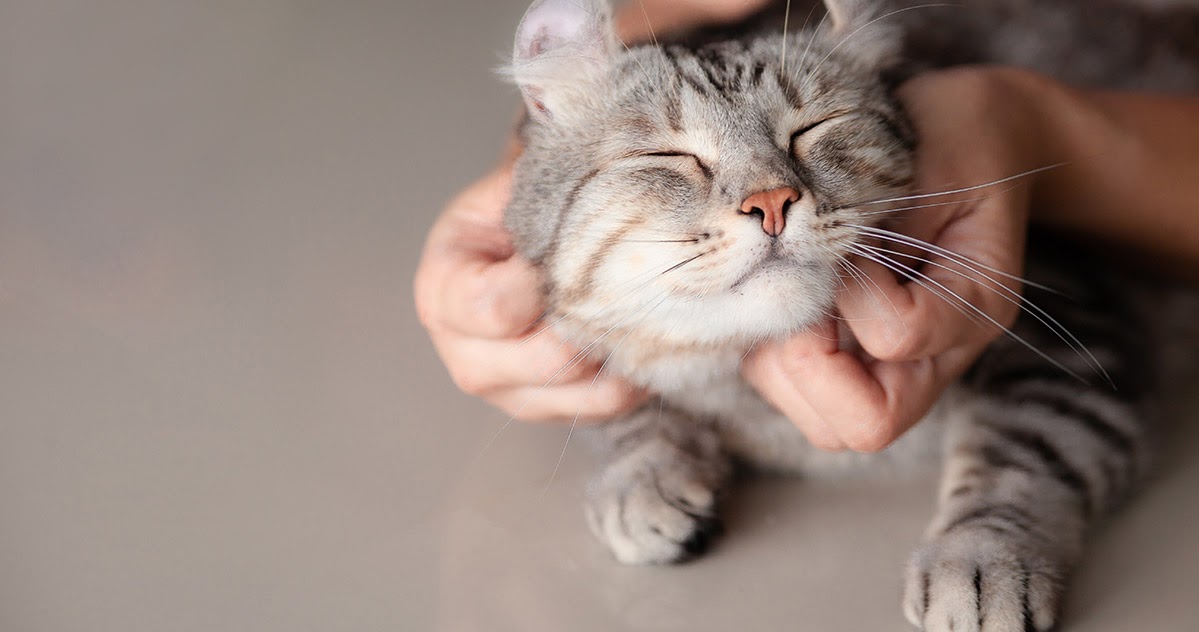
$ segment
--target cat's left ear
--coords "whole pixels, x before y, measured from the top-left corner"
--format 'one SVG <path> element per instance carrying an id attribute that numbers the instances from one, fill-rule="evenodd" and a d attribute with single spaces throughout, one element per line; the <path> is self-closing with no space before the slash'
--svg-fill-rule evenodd
<path id="1" fill-rule="evenodd" d="M 582 99 L 592 80 L 606 71 L 611 55 L 617 44 L 609 6 L 607 0 L 537 0 L 528 10 L 518 29 L 513 62 L 509 71 L 521 90 L 532 116 L 544 120 L 552 120 L 575 104 L 582 105 L 587 99 Z"/>
<path id="2" fill-rule="evenodd" d="M 893 68 L 900 63 L 903 47 L 903 32 L 896 20 L 889 20 L 891 16 L 881 10 L 889 4 L 878 0 L 824 0 L 831 26 L 826 36 L 832 46 L 838 47 L 838 51 L 856 58 L 870 67 L 882 70 Z"/>

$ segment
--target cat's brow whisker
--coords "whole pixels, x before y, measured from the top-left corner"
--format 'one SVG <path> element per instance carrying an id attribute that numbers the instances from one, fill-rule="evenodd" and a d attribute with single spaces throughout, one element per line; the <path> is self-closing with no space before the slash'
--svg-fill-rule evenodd
<path id="1" fill-rule="evenodd" d="M 640 9 L 643 15 L 646 26 L 650 34 L 652 43 L 656 47 L 660 46 L 650 19 L 650 17 L 644 0 L 639 0 Z"/>
<path id="2" fill-rule="evenodd" d="M 924 199 L 948 195 L 952 195 L 974 191 L 1013 181 L 1067 165 L 1069 162 L 1059 162 L 995 180 L 972 186 L 950 190 L 874 200 L 857 202 L 840 206 L 839 208 L 859 207 L 912 200 Z"/>
<path id="3" fill-rule="evenodd" d="M 796 67 L 795 73 L 792 77 L 792 81 L 798 79 L 801 71 L 807 59 L 817 35 L 827 20 L 829 15 L 827 11 L 826 12 L 813 30 L 811 35 L 808 39 L 807 45 Z M 808 15 L 811 16 L 811 10 Z"/>
<path id="4" fill-rule="evenodd" d="M 945 270 L 980 286 L 999 296 L 1036 320 L 1053 333 L 1086 363 L 1090 368 L 1098 373 L 1111 384 L 1112 379 L 1092 352 L 1066 327 L 1044 310 L 1022 295 L 992 278 L 967 267 L 966 269 L 981 276 L 994 285 L 989 285 L 965 273 L 935 261 L 909 254 L 884 248 L 862 244 L 861 246 L 875 252 L 885 253 L 891 256 L 899 256 Z"/>
<path id="5" fill-rule="evenodd" d="M 825 55 L 805 77 L 804 82 L 800 87 L 801 94 L 808 81 L 823 64 L 843 45 L 850 39 L 863 30 L 878 22 L 902 13 L 918 9 L 942 7 L 959 7 L 963 5 L 947 3 L 933 3 L 906 7 L 893 11 L 873 19 L 867 22 L 848 34 Z"/>
<path id="6" fill-rule="evenodd" d="M 632 54 L 632 50 L 623 39 L 617 38 L 626 51 L 629 55 L 641 69 L 647 81 L 652 83 L 653 82 L 652 78 L 644 64 L 637 57 Z"/>
<path id="7" fill-rule="evenodd" d="M 792 1 L 787 0 L 786 4 L 782 34 L 782 39 L 780 57 L 780 74 L 785 76 L 786 68 L 786 56 L 788 36 L 788 30 Z"/>
<path id="8" fill-rule="evenodd" d="M 876 252 L 871 252 L 863 248 L 857 248 L 856 253 L 887 267 L 924 287 L 955 308 L 976 323 L 978 319 L 970 316 L 979 317 L 1057 368 L 1067 374 L 1085 384 L 1089 381 L 1046 353 L 1009 328 L 1004 326 L 991 316 L 941 283 L 911 267 Z M 934 285 L 940 292 L 933 290 Z M 946 297 L 954 298 L 957 303 Z M 968 313 L 962 309 L 968 309 Z"/>

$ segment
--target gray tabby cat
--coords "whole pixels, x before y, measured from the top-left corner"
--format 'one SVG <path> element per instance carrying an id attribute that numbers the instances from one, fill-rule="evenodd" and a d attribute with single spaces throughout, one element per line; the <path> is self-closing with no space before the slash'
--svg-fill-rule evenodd
<path id="1" fill-rule="evenodd" d="M 1031 301 L 1011 337 L 1000 339 L 917 429 L 878 456 L 821 453 L 740 378 L 738 365 L 754 344 L 801 330 L 829 315 L 845 259 L 870 244 L 902 239 L 879 230 L 875 202 L 909 195 L 916 138 L 891 90 L 897 71 L 978 61 L 1016 62 L 1073 81 L 1187 91 L 1199 87 L 1192 15 L 1189 33 L 1152 15 L 1097 2 L 977 2 L 967 9 L 915 9 L 883 17 L 893 3 L 829 0 L 827 22 L 784 39 L 777 27 L 706 44 L 622 46 L 614 36 L 606 3 L 593 0 L 539 0 L 520 26 L 511 73 L 526 98 L 529 115 L 506 221 L 521 253 L 544 270 L 549 310 L 546 321 L 613 371 L 660 394 L 652 403 L 597 430 L 607 461 L 589 488 L 586 515 L 591 529 L 622 563 L 670 564 L 701 552 L 716 524 L 717 500 L 737 462 L 810 474 L 922 457 L 943 446 L 945 461 L 938 511 L 908 569 L 904 610 L 910 622 L 926 630 L 1046 630 L 1054 626 L 1066 578 L 1080 557 L 1088 527 L 1133 488 L 1150 463 L 1149 401 L 1155 389 L 1156 346 L 1147 339 L 1143 298 L 1130 299 L 1127 283 L 1055 240 L 1032 243 L 1029 275 L 1071 297 L 1029 289 Z M 916 263 L 887 259 L 894 271 L 923 283 Z M 1083 381 L 1070 374 L 1096 376 L 1099 357 L 1111 380 Z M 972 274 L 994 281 L 994 273 L 973 266 Z M 1071 29 L 1099 25 L 1084 39 Z"/>

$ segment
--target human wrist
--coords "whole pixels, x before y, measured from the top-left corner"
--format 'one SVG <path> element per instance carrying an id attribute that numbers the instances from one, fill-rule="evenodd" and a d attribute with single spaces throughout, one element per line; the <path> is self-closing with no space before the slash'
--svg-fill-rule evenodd
<path id="1" fill-rule="evenodd" d="M 1045 77 L 1022 69 L 1002 66 L 985 66 L 974 69 L 980 98 L 987 101 L 983 111 L 994 127 L 994 133 L 999 135 L 995 143 L 1006 168 L 1012 175 L 1037 170 L 1060 162 L 1069 152 L 1064 148 L 1068 141 L 1060 133 L 1061 127 L 1058 123 L 1062 99 L 1060 95 L 1049 96 L 1060 87 Z M 1050 176 L 1052 169 L 1029 174 L 1027 181 L 1035 192 Z"/>
<path id="2" fill-rule="evenodd" d="M 1080 204 L 1080 198 L 1091 198 L 1100 190 L 1120 187 L 1118 181 L 1137 171 L 1144 162 L 1144 155 L 1136 136 L 1112 116 L 1099 94 L 1071 87 L 1044 76 L 1024 70 L 1004 68 L 995 70 L 995 74 L 1010 102 L 1020 104 L 1019 126 L 1023 144 L 1022 153 L 1028 169 L 1045 168 L 1031 177 L 1031 213 L 1033 221 L 1068 228 L 1092 227 L 1095 217 L 1088 211 L 1095 206 L 1088 203 Z M 1100 153 L 1120 156 L 1121 172 L 1113 172 L 1105 167 L 1108 163 Z"/>

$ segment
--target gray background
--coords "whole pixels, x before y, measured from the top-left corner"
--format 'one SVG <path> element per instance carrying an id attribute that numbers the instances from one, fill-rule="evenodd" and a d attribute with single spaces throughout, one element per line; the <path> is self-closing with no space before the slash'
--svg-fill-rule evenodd
<path id="1" fill-rule="evenodd" d="M 696 630 L 761 629 L 900 630 L 898 570 L 930 511 L 932 480 L 927 473 L 880 483 L 833 484 L 770 480 L 747 484 L 731 508 L 730 536 L 706 561 L 673 570 L 616 567 L 585 533 L 577 502 L 589 456 L 572 443 L 557 481 L 542 493 L 565 437 L 563 428 L 515 426 L 484 450 L 504 417 L 455 392 L 414 317 L 410 282 L 424 232 L 447 197 L 492 164 L 516 107 L 515 93 L 492 76 L 526 3 L 522 0 L 477 2 L 217 0 L 202 2 L 0 0 L 0 630 L 26 632 L 84 630 Z M 1194 630 L 1199 616 L 1193 572 L 1199 562 L 1196 495 L 1199 427 L 1192 418 L 1172 442 L 1162 480 L 1103 531 L 1079 578 L 1069 614 L 1077 630 Z"/>

